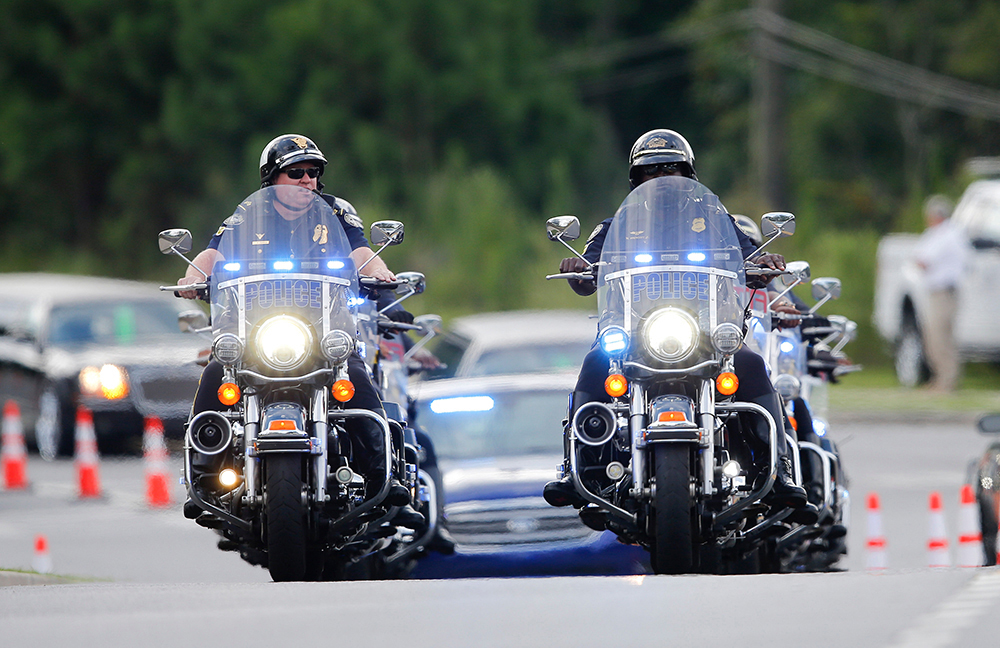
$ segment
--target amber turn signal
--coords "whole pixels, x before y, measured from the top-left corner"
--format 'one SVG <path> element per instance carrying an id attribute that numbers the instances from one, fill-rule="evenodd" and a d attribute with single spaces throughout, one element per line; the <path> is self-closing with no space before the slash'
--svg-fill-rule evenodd
<path id="1" fill-rule="evenodd" d="M 220 402 L 224 405 L 231 406 L 237 403 L 240 399 L 241 393 L 239 387 L 233 383 L 223 383 L 218 390 L 218 397 Z"/>
<path id="2" fill-rule="evenodd" d="M 355 389 L 353 384 L 348 380 L 342 379 L 336 381 L 332 387 L 332 393 L 334 398 L 339 402 L 346 402 L 352 399 L 355 393 Z"/>
<path id="3" fill-rule="evenodd" d="M 625 394 L 628 390 L 628 383 L 625 377 L 619 374 L 612 374 L 606 379 L 605 384 L 606 393 L 613 397 L 619 397 Z"/>
<path id="4" fill-rule="evenodd" d="M 724 372 L 717 377 L 716 384 L 718 392 L 724 395 L 732 395 L 738 388 L 739 382 L 735 374 L 730 372 Z"/>

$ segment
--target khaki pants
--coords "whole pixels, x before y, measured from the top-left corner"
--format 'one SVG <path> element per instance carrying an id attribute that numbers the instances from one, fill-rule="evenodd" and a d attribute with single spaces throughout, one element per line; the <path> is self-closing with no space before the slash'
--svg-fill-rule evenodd
<path id="1" fill-rule="evenodd" d="M 957 385 L 960 367 L 959 359 L 953 332 L 953 324 L 957 308 L 957 292 L 953 290 L 933 291 L 929 297 L 929 314 L 924 324 L 923 339 L 929 365 L 932 372 L 931 387 L 945 391 L 953 391 Z"/>

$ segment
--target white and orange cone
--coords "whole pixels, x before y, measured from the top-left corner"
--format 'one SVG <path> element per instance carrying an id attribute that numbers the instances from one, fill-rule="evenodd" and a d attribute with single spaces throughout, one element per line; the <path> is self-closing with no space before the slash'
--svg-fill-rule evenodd
<path id="1" fill-rule="evenodd" d="M 95 498 L 101 496 L 101 490 L 99 474 L 99 464 L 97 444 L 92 415 L 90 411 L 81 406 L 77 410 L 75 436 L 75 462 L 78 476 L 79 498 Z"/>
<path id="2" fill-rule="evenodd" d="M 3 408 L 2 429 L 2 449 L 0 449 L 0 456 L 2 460 L 4 483 L 5 488 L 9 490 L 19 490 L 28 488 L 27 469 L 27 455 L 23 432 L 19 407 L 15 401 L 9 399 Z"/>
<path id="3" fill-rule="evenodd" d="M 34 553 L 32 561 L 32 568 L 36 573 L 47 574 L 53 572 L 53 566 L 51 557 L 49 553 L 49 548 L 46 536 L 42 535 L 38 535 L 35 539 L 35 544 Z"/>
<path id="4" fill-rule="evenodd" d="M 942 504 L 940 493 L 935 491 L 930 494 L 929 499 L 928 550 L 928 568 L 951 567 L 951 562 Z"/>
<path id="5" fill-rule="evenodd" d="M 879 495 L 873 492 L 868 494 L 867 503 L 868 512 L 866 568 L 870 571 L 878 571 L 886 569 L 888 564 L 885 538 L 883 534 Z"/>
<path id="6" fill-rule="evenodd" d="M 961 491 L 958 525 L 958 565 L 962 567 L 974 567 L 981 566 L 984 558 L 982 540 L 982 535 L 977 508 L 976 498 L 971 485 L 965 484 Z"/>
<path id="7" fill-rule="evenodd" d="M 162 423 L 158 417 L 150 416 L 145 419 L 143 443 L 146 472 L 146 499 L 149 507 L 165 507 L 171 505 L 171 500 L 168 476 L 168 452 L 164 439 L 164 431 Z"/>

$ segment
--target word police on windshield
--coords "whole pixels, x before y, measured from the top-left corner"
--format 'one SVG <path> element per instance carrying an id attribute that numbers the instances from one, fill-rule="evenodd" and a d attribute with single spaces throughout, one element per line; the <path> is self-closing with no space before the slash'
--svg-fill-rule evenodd
<path id="1" fill-rule="evenodd" d="M 692 272 L 667 271 L 632 275 L 632 301 L 669 299 L 677 299 L 709 301 L 709 274 Z"/>

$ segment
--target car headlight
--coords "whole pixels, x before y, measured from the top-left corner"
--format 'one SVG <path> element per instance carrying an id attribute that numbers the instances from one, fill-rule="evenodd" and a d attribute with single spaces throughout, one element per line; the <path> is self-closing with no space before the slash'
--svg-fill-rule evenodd
<path id="1" fill-rule="evenodd" d="M 108 364 L 101 367 L 92 366 L 83 368 L 79 374 L 79 385 L 81 394 L 87 396 L 101 396 L 109 400 L 115 400 L 123 398 L 129 394 L 129 387 L 127 373 L 124 368 L 114 365 Z"/>
<path id="2" fill-rule="evenodd" d="M 271 368 L 280 371 L 289 371 L 298 368 L 307 360 L 314 345 L 313 333 L 310 327 L 298 319 L 287 315 L 278 315 L 265 320 L 257 329 L 254 339 L 254 347 L 260 359 Z"/>
<path id="3" fill-rule="evenodd" d="M 644 347 L 653 358 L 665 362 L 678 362 L 692 354 L 696 347 L 699 339 L 699 330 L 697 322 L 691 314 L 686 311 L 672 307 L 666 307 L 653 313 L 646 318 L 641 327 L 641 335 Z"/>

